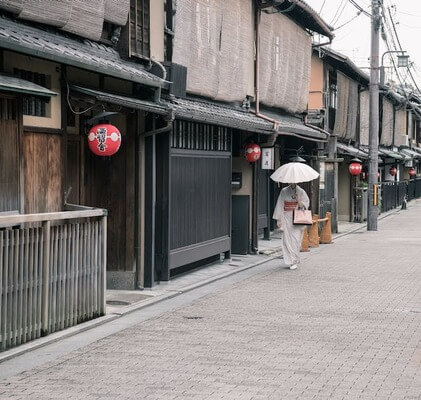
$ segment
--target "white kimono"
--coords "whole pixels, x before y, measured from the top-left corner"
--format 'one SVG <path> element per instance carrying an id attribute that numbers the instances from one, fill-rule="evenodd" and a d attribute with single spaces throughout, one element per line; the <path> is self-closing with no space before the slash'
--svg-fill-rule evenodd
<path id="1" fill-rule="evenodd" d="M 305 191 L 297 185 L 295 191 L 289 186 L 281 190 L 276 205 L 273 216 L 273 219 L 280 221 L 283 229 L 282 242 L 282 246 L 284 262 L 288 265 L 300 264 L 300 250 L 305 226 L 293 225 L 293 209 L 298 207 L 298 202 L 302 203 L 305 208 L 309 208 L 309 199 Z"/>

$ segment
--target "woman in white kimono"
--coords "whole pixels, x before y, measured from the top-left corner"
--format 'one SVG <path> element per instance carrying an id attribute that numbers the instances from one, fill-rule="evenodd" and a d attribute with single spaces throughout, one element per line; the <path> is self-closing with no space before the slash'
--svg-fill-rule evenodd
<path id="1" fill-rule="evenodd" d="M 291 270 L 296 269 L 300 261 L 300 251 L 305 226 L 299 225 L 293 225 L 293 210 L 299 208 L 309 208 L 309 199 L 305 191 L 300 187 L 295 184 L 288 184 L 290 185 L 281 190 L 276 205 L 273 216 L 273 219 L 277 220 L 278 228 L 283 228 L 282 242 L 282 246 L 284 262 L 288 265 Z"/>

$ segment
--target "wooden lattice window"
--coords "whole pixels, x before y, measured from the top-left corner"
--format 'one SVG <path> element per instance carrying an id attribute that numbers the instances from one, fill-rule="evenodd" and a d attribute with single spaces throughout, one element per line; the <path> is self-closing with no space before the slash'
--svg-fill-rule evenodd
<path id="1" fill-rule="evenodd" d="M 145 58 L 149 58 L 150 54 L 150 0 L 131 0 L 130 14 L 129 19 L 129 34 L 130 52 L 130 56 Z"/>
<path id="2" fill-rule="evenodd" d="M 25 96 L 23 100 L 23 114 L 29 116 L 48 117 L 48 101 L 38 97 L 32 96 Z M 50 88 L 50 76 L 44 74 L 15 68 L 14 71 L 14 75 L 20 78 L 34 83 L 47 88 Z"/>
<path id="3" fill-rule="evenodd" d="M 218 126 L 187 121 L 180 120 L 176 120 L 174 124 L 171 139 L 171 148 L 190 150 L 217 151 L 231 151 L 231 130 L 228 128 Z"/>
<path id="4" fill-rule="evenodd" d="M 173 0 L 164 0 L 165 19 L 164 38 L 164 57 L 165 61 L 172 61 L 173 44 L 174 32 L 174 17 Z"/>

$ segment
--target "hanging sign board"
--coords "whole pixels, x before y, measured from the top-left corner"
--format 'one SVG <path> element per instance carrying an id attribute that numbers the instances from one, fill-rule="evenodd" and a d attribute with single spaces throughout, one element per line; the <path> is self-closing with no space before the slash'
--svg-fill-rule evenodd
<path id="1" fill-rule="evenodd" d="M 261 157 L 262 161 L 261 167 L 262 165 L 262 169 L 271 170 L 275 169 L 274 168 L 274 149 L 273 147 L 271 148 L 262 148 L 262 155 Z"/>

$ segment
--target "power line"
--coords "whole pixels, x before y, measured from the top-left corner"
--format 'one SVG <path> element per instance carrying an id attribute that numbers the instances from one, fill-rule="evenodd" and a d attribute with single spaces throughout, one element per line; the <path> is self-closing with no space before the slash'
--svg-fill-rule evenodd
<path id="1" fill-rule="evenodd" d="M 356 15 L 352 18 L 346 22 L 339 26 L 335 28 L 334 27 L 334 31 L 336 31 L 341 28 L 347 25 L 354 20 L 359 16 L 362 14 L 359 10 Z"/>
<path id="2" fill-rule="evenodd" d="M 394 33 L 398 44 L 401 51 L 403 50 L 402 47 L 399 37 L 397 33 L 396 27 L 389 7 L 388 10 L 389 17 L 391 22 Z M 421 91 L 418 86 L 411 71 L 410 66 L 407 66 L 407 69 L 412 80 L 419 94 Z M 382 6 L 383 8 L 383 12 L 384 10 L 384 6 Z"/>
<path id="3" fill-rule="evenodd" d="M 357 4 L 355 0 L 347 0 L 362 13 L 367 16 L 371 18 L 371 14 L 364 10 L 364 8 L 362 8 L 358 3 Z"/>
<path id="4" fill-rule="evenodd" d="M 324 0 L 320 9 L 319 13 L 321 16 L 321 14 L 326 2 L 326 0 Z"/>
<path id="5" fill-rule="evenodd" d="M 330 25 L 334 25 L 338 21 L 344 10 L 346 6 L 346 0 L 342 0 L 330 24 Z M 341 8 L 342 6 L 342 10 Z"/>

